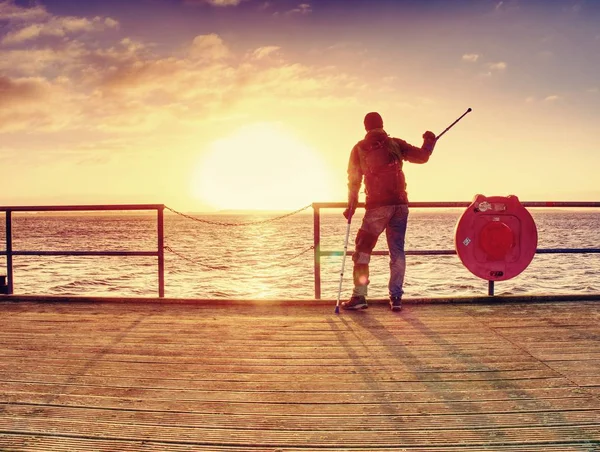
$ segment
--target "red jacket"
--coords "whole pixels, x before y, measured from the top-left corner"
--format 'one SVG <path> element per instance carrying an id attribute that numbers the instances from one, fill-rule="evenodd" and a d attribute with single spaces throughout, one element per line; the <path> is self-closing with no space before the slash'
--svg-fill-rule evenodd
<path id="1" fill-rule="evenodd" d="M 351 151 L 348 168 L 348 179 L 349 197 L 357 196 L 364 177 L 367 209 L 389 205 L 408 204 L 405 178 L 402 168 L 404 160 L 414 163 L 422 164 L 427 162 L 431 154 L 429 149 L 416 147 L 400 139 L 391 137 L 382 129 L 373 129 L 366 134 L 365 138 L 356 144 Z"/>

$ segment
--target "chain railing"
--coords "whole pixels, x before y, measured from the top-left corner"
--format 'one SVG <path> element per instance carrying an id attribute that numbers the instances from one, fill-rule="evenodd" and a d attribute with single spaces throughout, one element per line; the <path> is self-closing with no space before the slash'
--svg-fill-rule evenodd
<path id="1" fill-rule="evenodd" d="M 222 226 L 229 227 L 250 226 L 264 224 L 273 222 L 281 220 L 299 213 L 306 210 L 312 206 L 312 203 L 294 211 L 276 217 L 260 220 L 249 222 L 241 222 L 237 223 L 225 222 L 214 221 L 201 218 L 180 212 L 167 206 L 164 207 L 173 213 L 185 218 L 201 223 L 212 225 Z"/>
<path id="2" fill-rule="evenodd" d="M 282 215 L 257 221 L 232 223 L 210 220 L 183 213 L 162 204 L 137 204 L 135 205 L 81 205 L 59 206 L 18 206 L 0 207 L 0 212 L 5 212 L 6 218 L 6 243 L 5 250 L 0 250 L 0 256 L 6 256 L 6 275 L 0 275 L 0 292 L 10 295 L 14 294 L 14 271 L 13 256 L 158 256 L 158 295 L 162 298 L 165 294 L 165 265 L 164 250 L 185 261 L 209 270 L 220 271 L 229 269 L 229 267 L 210 264 L 195 258 L 191 258 L 165 244 L 164 227 L 164 209 L 182 217 L 199 223 L 214 226 L 232 227 L 253 226 L 279 221 L 311 208 L 312 204 Z M 157 250 L 147 251 L 111 251 L 105 250 L 83 251 L 64 251 L 52 250 L 48 251 L 32 250 L 17 250 L 13 249 L 12 216 L 13 212 L 79 212 L 102 211 L 142 211 L 145 210 L 157 210 Z M 288 265 L 292 264 L 294 260 L 312 250 L 315 246 L 310 246 L 291 257 L 287 258 Z"/>
<path id="3" fill-rule="evenodd" d="M 202 224 L 207 224 L 212 226 L 231 227 L 241 227 L 259 225 L 270 223 L 282 220 L 302 212 L 312 207 L 312 203 L 296 210 L 278 216 L 256 221 L 244 222 L 226 222 L 210 220 L 187 214 L 178 211 L 166 205 L 164 208 L 179 216 Z M 174 255 L 188 262 L 206 269 L 213 270 L 223 270 L 227 267 L 212 265 L 197 259 L 189 258 L 182 253 L 175 250 L 169 246 L 165 246 L 165 249 Z M 288 265 L 297 258 L 314 249 L 314 246 L 310 246 L 297 254 L 287 259 Z"/>

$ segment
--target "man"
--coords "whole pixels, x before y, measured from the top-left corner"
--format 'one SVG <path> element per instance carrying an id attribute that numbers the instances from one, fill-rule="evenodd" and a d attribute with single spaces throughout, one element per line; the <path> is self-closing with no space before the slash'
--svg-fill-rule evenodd
<path id="1" fill-rule="evenodd" d="M 390 137 L 383 128 L 383 121 L 379 113 L 371 112 L 364 117 L 364 125 L 367 132 L 365 138 L 356 144 L 351 151 L 348 168 L 348 206 L 343 215 L 349 220 L 355 212 L 358 201 L 358 194 L 364 177 L 366 197 L 364 218 L 356 237 L 353 258 L 354 265 L 353 272 L 354 287 L 350 300 L 342 303 L 342 308 L 352 310 L 367 308 L 367 290 L 369 282 L 369 264 L 372 252 L 381 233 L 385 230 L 390 256 L 390 273 L 389 286 L 390 306 L 393 311 L 400 311 L 406 264 L 404 246 L 408 215 L 408 202 L 405 178 L 402 168 L 403 161 L 421 164 L 427 162 L 434 148 L 436 140 L 435 134 L 429 131 L 423 133 L 424 142 L 421 148 L 415 147 L 400 139 Z"/>

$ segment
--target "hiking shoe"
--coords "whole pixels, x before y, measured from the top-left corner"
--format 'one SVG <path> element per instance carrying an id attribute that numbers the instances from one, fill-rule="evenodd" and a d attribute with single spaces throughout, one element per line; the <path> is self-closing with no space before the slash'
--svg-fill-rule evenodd
<path id="1" fill-rule="evenodd" d="M 402 308 L 401 297 L 390 297 L 390 306 L 392 311 L 400 311 Z"/>
<path id="2" fill-rule="evenodd" d="M 365 297 L 363 296 L 352 296 L 349 301 L 346 301 L 342 303 L 342 308 L 348 310 L 356 310 L 369 308 Z"/>

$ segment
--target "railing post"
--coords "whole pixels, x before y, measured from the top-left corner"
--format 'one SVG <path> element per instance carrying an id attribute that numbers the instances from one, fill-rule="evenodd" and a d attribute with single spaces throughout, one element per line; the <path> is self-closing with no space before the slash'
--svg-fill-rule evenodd
<path id="1" fill-rule="evenodd" d="M 6 236 L 6 251 L 7 273 L 7 293 L 12 296 L 13 292 L 13 270 L 12 237 L 12 212 L 8 209 L 5 216 L 6 218 L 6 226 L 5 230 Z"/>
<path id="2" fill-rule="evenodd" d="M 158 290 L 160 298 L 164 298 L 165 293 L 164 280 L 164 205 L 157 208 L 157 224 L 158 264 Z"/>
<path id="3" fill-rule="evenodd" d="M 315 290 L 315 299 L 321 299 L 321 265 L 320 242 L 320 208 L 313 203 L 313 216 L 314 224 L 313 228 L 314 234 L 314 268 Z"/>

